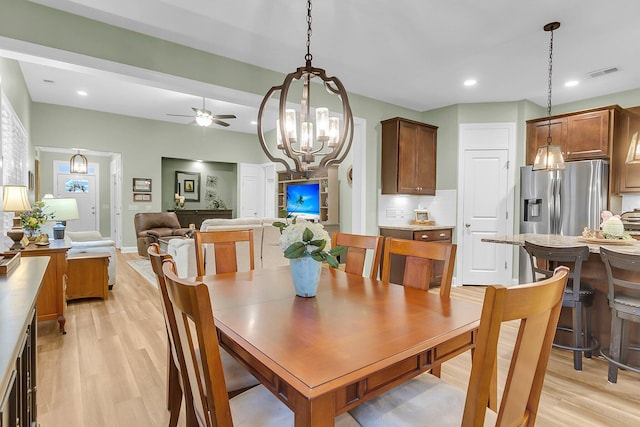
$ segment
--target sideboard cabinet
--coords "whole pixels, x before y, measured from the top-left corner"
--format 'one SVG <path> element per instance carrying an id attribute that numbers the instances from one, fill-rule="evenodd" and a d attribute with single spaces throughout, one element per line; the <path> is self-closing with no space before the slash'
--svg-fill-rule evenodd
<path id="1" fill-rule="evenodd" d="M 437 127 L 431 125 L 397 117 L 380 122 L 382 126 L 382 170 L 381 174 L 382 194 L 400 194 L 435 195 L 436 185 L 436 161 Z"/>
<path id="2" fill-rule="evenodd" d="M 5 427 L 37 425 L 36 348 L 36 303 L 49 261 L 47 256 L 21 259 L 21 264 L 9 273 L 0 275 L 0 324 L 2 328 L 0 352 L 0 426 Z"/>
<path id="3" fill-rule="evenodd" d="M 232 210 L 223 210 L 219 209 L 215 210 L 199 209 L 201 210 L 174 210 L 182 228 L 188 228 L 191 224 L 195 224 L 195 228 L 199 230 L 202 223 L 205 219 L 221 218 L 226 219 L 232 219 Z"/>
<path id="4" fill-rule="evenodd" d="M 560 145 L 564 158 L 568 161 L 603 158 L 608 159 L 612 156 L 614 141 L 620 138 L 621 122 L 623 115 L 623 109 L 616 105 L 558 115 L 551 117 L 551 128 L 552 144 Z M 547 144 L 547 139 L 549 132 L 549 117 L 527 120 L 527 151 L 526 162 L 529 166 L 534 162 L 536 153 L 538 148 Z"/>

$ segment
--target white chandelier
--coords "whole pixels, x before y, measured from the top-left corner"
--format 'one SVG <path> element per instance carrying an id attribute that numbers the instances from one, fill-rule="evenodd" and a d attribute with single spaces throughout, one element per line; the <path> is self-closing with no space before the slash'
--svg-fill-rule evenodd
<path id="1" fill-rule="evenodd" d="M 324 69 L 311 67 L 312 56 L 310 52 L 311 22 L 311 0 L 307 1 L 307 52 L 305 56 L 306 65 L 287 75 L 282 85 L 272 87 L 265 96 L 261 104 L 258 115 L 258 136 L 262 149 L 271 161 L 282 164 L 288 172 L 299 176 L 310 177 L 323 174 L 327 167 L 341 163 L 349 152 L 353 137 L 353 118 L 346 91 L 338 77 L 327 77 Z M 328 92 L 337 96 L 341 102 L 343 119 L 341 125 L 339 118 L 330 116 L 328 107 L 315 107 L 315 134 L 311 102 L 311 80 L 316 77 L 320 78 L 325 88 Z M 276 145 L 279 155 L 272 154 L 265 140 L 263 124 L 263 116 L 267 103 L 277 93 L 279 93 L 278 119 L 276 123 Z M 287 97 L 292 83 L 302 79 L 302 98 L 300 102 L 299 127 L 295 109 L 287 108 Z"/>

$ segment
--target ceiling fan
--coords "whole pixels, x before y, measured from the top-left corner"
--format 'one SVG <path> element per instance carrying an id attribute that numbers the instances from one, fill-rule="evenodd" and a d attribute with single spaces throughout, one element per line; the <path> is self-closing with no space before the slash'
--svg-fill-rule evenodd
<path id="1" fill-rule="evenodd" d="M 230 124 L 225 122 L 220 119 L 233 119 L 237 117 L 234 115 L 213 115 L 210 110 L 205 109 L 205 98 L 203 98 L 202 108 L 192 107 L 193 112 L 194 110 L 195 115 L 167 114 L 169 116 L 186 117 L 190 117 L 194 118 L 194 123 L 202 127 L 209 127 L 213 123 L 217 124 L 221 126 L 228 127 Z"/>

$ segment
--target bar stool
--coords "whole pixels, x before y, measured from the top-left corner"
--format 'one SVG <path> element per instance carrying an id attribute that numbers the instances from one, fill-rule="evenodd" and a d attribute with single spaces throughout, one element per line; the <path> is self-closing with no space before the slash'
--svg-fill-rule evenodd
<path id="1" fill-rule="evenodd" d="M 525 249 L 529 255 L 532 271 L 532 276 L 534 281 L 538 280 L 538 274 L 542 275 L 544 280 L 552 276 L 554 268 L 560 265 L 565 265 L 571 269 L 565 289 L 562 306 L 572 308 L 572 327 L 558 326 L 557 331 L 572 332 L 573 340 L 572 346 L 553 343 L 554 347 L 574 351 L 574 370 L 582 371 L 582 352 L 587 358 L 591 358 L 593 351 L 599 349 L 599 342 L 591 334 L 591 310 L 595 293 L 592 287 L 581 281 L 581 273 L 582 263 L 589 258 L 589 249 L 586 245 L 571 247 L 555 247 L 538 245 L 525 240 Z M 538 264 L 538 260 L 545 262 Z"/>
<path id="2" fill-rule="evenodd" d="M 621 368 L 635 372 L 640 374 L 640 367 L 628 364 L 628 350 L 640 351 L 640 347 L 629 347 L 629 322 L 640 323 L 640 282 L 627 280 L 629 275 L 624 272 L 640 272 L 640 256 L 636 254 L 616 252 L 601 246 L 600 254 L 606 268 L 608 279 L 608 298 L 611 311 L 611 332 L 609 354 L 606 353 L 607 347 L 601 347 L 600 354 L 609 362 L 608 375 L 608 382 L 617 383 L 618 369 Z"/>

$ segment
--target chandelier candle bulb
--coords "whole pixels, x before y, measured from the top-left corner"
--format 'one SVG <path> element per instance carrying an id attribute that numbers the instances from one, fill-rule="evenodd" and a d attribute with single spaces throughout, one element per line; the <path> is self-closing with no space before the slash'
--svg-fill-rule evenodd
<path id="1" fill-rule="evenodd" d="M 296 111 L 293 109 L 286 109 L 286 135 L 290 142 L 294 142 L 297 140 L 296 119 Z"/>
<path id="2" fill-rule="evenodd" d="M 330 117 L 328 120 L 328 146 L 332 148 L 338 146 L 339 130 L 339 119 L 336 117 Z"/>
<path id="3" fill-rule="evenodd" d="M 282 136 L 280 128 L 280 119 L 276 120 L 276 136 L 277 148 L 279 149 L 283 149 L 284 147 Z"/>
<path id="4" fill-rule="evenodd" d="M 303 122 L 301 125 L 301 136 L 300 149 L 307 152 L 311 151 L 313 143 L 313 123 L 307 122 Z"/>
<path id="5" fill-rule="evenodd" d="M 328 140 L 329 124 L 329 112 L 328 108 L 322 107 L 316 109 L 316 123 L 317 141 L 324 142 Z"/>

